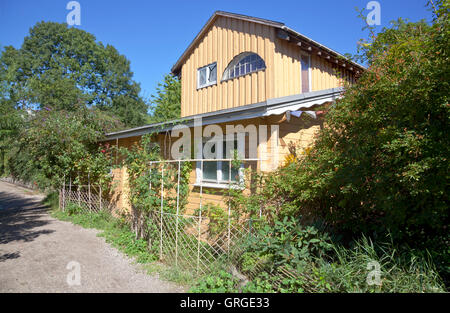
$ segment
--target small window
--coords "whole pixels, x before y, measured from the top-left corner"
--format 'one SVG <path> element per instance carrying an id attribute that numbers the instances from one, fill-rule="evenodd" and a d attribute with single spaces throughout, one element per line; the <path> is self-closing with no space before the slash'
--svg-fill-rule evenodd
<path id="1" fill-rule="evenodd" d="M 198 87 L 196 88 L 201 88 L 213 85 L 217 83 L 217 64 L 216 62 L 198 69 Z"/>
<path id="2" fill-rule="evenodd" d="M 251 73 L 261 70 L 264 70 L 266 67 L 264 60 L 258 55 L 254 53 L 248 52 L 244 52 L 235 57 L 229 64 L 225 70 L 223 75 L 222 80 L 226 80 L 231 79 Z"/>
<path id="3" fill-rule="evenodd" d="M 301 79 L 302 89 L 302 93 L 310 92 L 311 91 L 310 84 L 310 57 L 307 55 L 302 55 L 301 58 Z"/>
<path id="4" fill-rule="evenodd" d="M 239 168 L 235 168 L 231 163 L 231 172 L 230 169 L 230 161 L 203 161 L 203 174 L 201 171 L 201 162 L 197 162 L 197 172 L 199 176 L 197 178 L 197 183 L 204 183 L 227 184 L 230 182 L 239 182 L 242 178 L 242 174 Z M 218 144 L 222 144 L 222 150 L 223 156 L 217 158 L 222 159 L 233 158 L 234 152 L 237 148 L 237 140 L 235 139 L 227 145 L 227 139 L 216 143 L 211 147 L 211 153 L 216 153 L 216 149 Z M 204 141 L 202 147 L 204 147 L 206 141 Z M 203 160 L 205 157 L 203 154 Z M 231 173 L 231 179 L 229 178 Z"/>

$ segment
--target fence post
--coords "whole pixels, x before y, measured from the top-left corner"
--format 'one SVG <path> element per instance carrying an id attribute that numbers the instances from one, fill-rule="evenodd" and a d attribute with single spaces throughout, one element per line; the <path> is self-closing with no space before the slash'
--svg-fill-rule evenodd
<path id="1" fill-rule="evenodd" d="M 151 192 L 152 184 L 152 180 L 151 182 L 152 176 L 152 170 L 151 165 L 152 167 L 152 161 L 150 161 L 149 166 L 150 166 L 149 171 L 149 193 Z"/>
<path id="2" fill-rule="evenodd" d="M 231 194 L 231 176 L 232 170 L 231 172 L 232 163 L 230 158 L 229 163 L 229 188 L 228 195 L 229 193 L 228 210 L 228 231 L 227 238 L 228 236 L 227 249 L 227 256 L 229 259 L 230 248 L 231 230 L 230 231 L 231 226 L 231 222 L 230 218 L 231 214 L 231 204 L 230 200 Z"/>
<path id="3" fill-rule="evenodd" d="M 178 164 L 178 168 L 177 187 L 177 195 L 176 214 L 176 235 L 175 233 L 176 239 L 176 258 L 175 263 L 177 267 L 178 265 L 178 238 L 179 220 L 179 198 L 180 172 L 181 162 L 179 159 Z"/>
<path id="4" fill-rule="evenodd" d="M 71 190 L 72 184 L 71 175 L 69 178 L 69 188 L 68 199 L 70 203 L 72 196 Z M 64 207 L 65 209 L 65 204 Z"/>
<path id="5" fill-rule="evenodd" d="M 202 184 L 203 178 L 203 159 L 199 162 L 201 162 L 201 171 L 200 171 L 202 176 L 200 179 L 200 189 L 199 210 L 198 229 L 198 236 L 197 241 L 198 239 L 197 254 L 197 274 L 199 273 L 200 267 L 200 246 L 201 232 L 202 212 L 202 200 L 203 182 Z"/>
<path id="6" fill-rule="evenodd" d="M 149 166 L 149 196 L 151 196 L 151 191 L 152 185 L 151 181 L 152 177 L 152 171 L 151 167 L 152 165 L 152 161 L 150 161 Z M 152 243 L 152 239 L 149 233 L 148 240 L 148 245 L 151 249 Z M 153 222 L 153 217 L 150 209 L 149 212 L 148 218 Z"/>
<path id="7" fill-rule="evenodd" d="M 90 170 L 88 173 L 88 199 L 89 207 L 89 211 L 92 212 L 91 194 L 90 181 Z"/>
<path id="8" fill-rule="evenodd" d="M 102 210 L 102 192 L 101 181 L 99 184 L 99 206 L 101 212 Z"/>
<path id="9" fill-rule="evenodd" d="M 80 180 L 79 171 L 78 174 L 78 206 L 81 207 L 81 195 L 80 184 Z"/>
<path id="10" fill-rule="evenodd" d="M 161 261 L 162 259 L 163 250 L 162 252 L 163 239 L 163 203 L 164 191 L 163 193 L 164 185 L 164 163 L 162 163 L 161 185 L 161 202 L 160 221 L 160 257 Z"/>
<path id="11" fill-rule="evenodd" d="M 63 186 L 61 192 L 62 190 L 61 199 L 62 203 L 61 204 L 63 205 L 60 205 L 60 209 L 62 206 L 62 210 L 64 213 L 65 207 L 65 203 L 64 205 L 65 199 L 65 173 L 64 175 L 64 179 Z"/>

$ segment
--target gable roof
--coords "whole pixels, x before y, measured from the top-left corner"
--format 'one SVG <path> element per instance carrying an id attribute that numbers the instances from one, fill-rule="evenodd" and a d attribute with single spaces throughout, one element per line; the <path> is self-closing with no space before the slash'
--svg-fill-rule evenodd
<path id="1" fill-rule="evenodd" d="M 300 48 L 307 49 L 310 51 L 315 50 L 321 55 L 329 59 L 333 58 L 336 63 L 342 66 L 356 67 L 359 70 L 365 70 L 365 67 L 355 62 L 350 60 L 341 54 L 323 45 L 288 27 L 283 23 L 275 21 L 239 14 L 221 11 L 216 11 L 209 19 L 173 66 L 171 72 L 175 75 L 180 75 L 181 67 L 186 58 L 198 42 L 214 23 L 219 16 L 232 18 L 265 25 L 276 28 L 278 37 L 296 43 Z"/>

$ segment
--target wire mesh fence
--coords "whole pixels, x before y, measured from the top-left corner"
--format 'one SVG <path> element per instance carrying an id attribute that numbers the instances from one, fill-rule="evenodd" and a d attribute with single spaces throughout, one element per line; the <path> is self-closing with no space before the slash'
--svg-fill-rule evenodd
<path id="1" fill-rule="evenodd" d="M 258 220 L 232 217 L 230 205 L 226 209 L 226 201 L 222 201 L 222 213 L 220 217 L 210 218 L 204 210 L 207 204 L 203 201 L 204 191 L 203 172 L 205 162 L 221 162 L 221 169 L 225 169 L 228 173 L 226 181 L 222 181 L 222 188 L 229 191 L 233 188 L 242 188 L 243 178 L 242 171 L 244 162 L 253 162 L 257 159 L 240 160 L 241 164 L 239 169 L 234 171 L 237 177 L 232 177 L 234 159 L 187 159 L 185 160 L 177 160 L 155 161 L 150 162 L 152 173 L 161 179 L 161 183 L 157 186 L 150 184 L 149 188 L 158 193 L 161 204 L 159 210 L 151 210 L 149 215 L 150 223 L 157 226 L 156 233 L 159 238 L 160 259 L 185 270 L 195 271 L 199 274 L 205 274 L 218 267 L 234 263 L 245 252 L 242 247 L 244 243 L 252 234 L 252 229 L 262 221 Z M 184 214 L 180 204 L 180 170 L 183 162 L 195 162 L 197 170 L 195 182 L 188 182 L 191 187 L 196 187 L 199 198 L 198 208 L 191 214 Z M 169 197 L 170 191 L 164 188 L 164 175 L 171 175 L 176 174 L 173 180 L 177 182 L 171 193 L 176 193 L 175 200 L 176 205 L 169 210 L 164 199 Z M 227 176 L 222 172 L 221 177 Z M 229 166 L 222 166 L 225 162 Z M 248 273 L 251 277 L 253 273 Z M 173 171 L 169 172 L 171 167 Z"/>
<path id="2" fill-rule="evenodd" d="M 209 231 L 211 221 L 209 218 L 187 215 L 181 215 L 151 211 L 149 215 L 151 223 L 156 226 L 156 231 L 153 239 L 159 239 L 160 259 L 165 262 L 171 264 L 184 270 L 193 271 L 199 274 L 205 274 L 219 267 L 232 263 L 235 258 L 242 254 L 241 244 L 252 234 L 249 225 L 256 222 L 242 221 L 238 223 L 230 223 L 222 233 L 217 235 L 211 235 Z"/>
<path id="3" fill-rule="evenodd" d="M 165 263 L 196 274 L 205 274 L 221 266 L 231 264 L 243 254 L 242 245 L 246 239 L 253 235 L 252 230 L 261 221 L 255 220 L 216 219 L 212 221 L 209 217 L 173 213 L 150 210 L 148 214 L 145 233 L 149 244 L 149 249 L 157 250 L 159 254 L 159 259 Z M 60 206 L 63 210 L 73 203 L 84 212 L 95 212 L 106 211 L 110 212 L 115 208 L 106 199 L 102 198 L 98 188 L 93 186 L 67 186 L 61 190 L 60 199 Z M 211 228 L 212 223 L 224 225 L 221 231 L 212 233 Z"/>
<path id="4" fill-rule="evenodd" d="M 133 207 L 131 211 L 132 226 L 136 233 L 136 237 L 145 238 L 148 242 L 150 250 L 159 254 L 159 259 L 165 263 L 176 267 L 184 271 L 188 271 L 200 275 L 205 274 L 219 267 L 228 266 L 239 263 L 238 261 L 245 252 L 245 242 L 255 234 L 254 229 L 262 224 L 260 220 L 232 217 L 230 207 L 223 209 L 225 213 L 222 217 L 209 218 L 203 210 L 206 203 L 202 202 L 203 194 L 203 184 L 197 184 L 200 200 L 197 210 L 192 214 L 184 214 L 180 204 L 180 167 L 182 162 L 200 162 L 200 168 L 202 173 L 204 160 L 177 160 L 175 161 L 155 161 L 150 163 L 150 173 L 162 180 L 159 186 L 149 184 L 149 189 L 159 196 L 160 204 L 158 208 L 144 207 L 139 208 Z M 84 212 L 114 211 L 115 207 L 103 194 L 101 188 L 96 184 L 80 185 L 74 185 L 70 182 L 64 185 L 60 193 L 60 207 L 64 210 L 70 203 L 75 204 Z M 171 174 L 175 173 L 173 180 L 177 182 L 170 191 L 168 186 L 164 186 L 164 175 L 170 175 L 167 166 L 171 166 L 175 169 Z M 240 180 L 232 181 L 231 168 L 231 159 L 224 159 L 223 162 L 229 162 L 228 188 L 232 188 L 232 184 L 238 184 Z M 259 269 L 257 263 L 252 270 L 245 272 L 250 279 L 258 273 Z M 168 198 L 172 192 L 172 203 Z"/>
<path id="5" fill-rule="evenodd" d="M 103 210 L 111 211 L 113 205 L 102 195 L 102 191 L 101 187 L 93 185 L 70 185 L 64 185 L 60 192 L 60 208 L 64 211 L 65 209 L 70 203 L 75 204 L 83 211 L 88 212 L 99 212 Z"/>

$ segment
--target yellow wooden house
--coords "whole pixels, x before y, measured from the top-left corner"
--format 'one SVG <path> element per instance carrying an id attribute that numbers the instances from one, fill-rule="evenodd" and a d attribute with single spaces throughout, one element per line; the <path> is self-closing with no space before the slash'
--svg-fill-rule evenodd
<path id="1" fill-rule="evenodd" d="M 218 144 L 223 155 L 232 148 L 238 148 L 237 137 L 243 138 L 244 142 L 242 154 L 243 167 L 250 167 L 259 171 L 272 171 L 282 165 L 291 147 L 305 148 L 313 142 L 315 134 L 323 125 L 322 110 L 334 102 L 342 93 L 344 85 L 353 83 L 365 68 L 329 48 L 291 29 L 282 23 L 228 12 L 217 11 L 210 18 L 171 69 L 172 73 L 181 79 L 181 119 L 129 129 L 107 134 L 106 139 L 112 144 L 123 147 L 129 147 L 138 142 L 143 134 L 158 132 L 158 140 L 165 158 L 173 158 L 170 153 L 172 146 L 178 138 L 172 135 L 173 125 L 181 123 L 192 130 L 192 138 L 195 143 L 195 128 L 203 139 L 197 141 L 191 153 L 194 169 L 192 173 L 188 209 L 196 209 L 199 203 L 199 187 L 215 191 L 203 196 L 204 202 L 222 203 L 222 193 L 227 191 L 229 179 L 237 179 L 225 161 L 205 162 L 201 166 L 197 159 L 203 159 L 202 148 L 206 144 L 204 131 L 211 125 L 219 126 L 226 135 L 228 126 L 236 135 L 221 138 L 225 144 Z M 119 207 L 128 207 L 126 196 L 127 183 L 126 170 L 122 169 L 115 174 L 122 197 L 116 201 Z M 201 119 L 201 126 L 195 125 Z"/>

